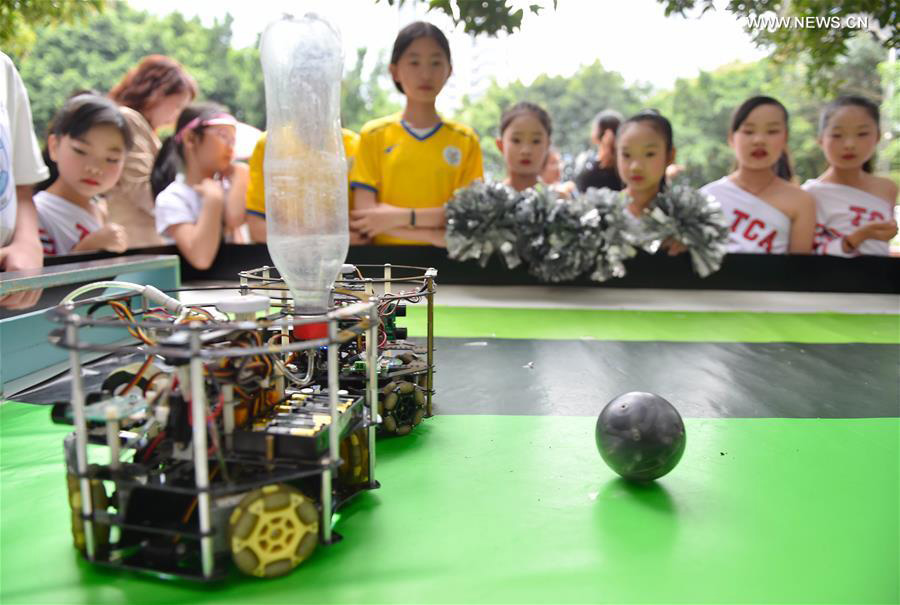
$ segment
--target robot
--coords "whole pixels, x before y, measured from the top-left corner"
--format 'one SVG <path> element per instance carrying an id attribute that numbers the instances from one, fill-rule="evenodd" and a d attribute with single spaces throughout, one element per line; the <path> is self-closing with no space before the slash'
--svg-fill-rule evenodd
<path id="1" fill-rule="evenodd" d="M 151 286 L 113 282 L 90 284 L 74 291 L 48 313 L 60 326 L 50 338 L 70 353 L 71 400 L 53 405 L 52 420 L 75 428 L 63 441 L 74 545 L 85 558 L 100 565 L 208 581 L 228 577 L 232 566 L 249 575 L 268 578 L 286 574 L 311 556 L 319 544 L 328 545 L 341 539 L 333 527 L 333 514 L 359 493 L 380 487 L 375 478 L 376 435 L 403 436 L 432 414 L 434 353 L 432 325 L 436 270 L 414 267 L 346 265 L 333 290 L 332 307 L 322 316 L 295 314 L 289 292 L 274 267 L 241 272 L 238 290 L 224 288 L 215 305 L 187 305 Z M 427 337 L 424 347 L 408 341 L 397 319 L 405 316 L 406 305 L 427 302 Z M 123 362 L 91 388 L 83 378 L 85 356 L 101 352 Z M 122 332 L 116 344 L 97 344 L 91 336 L 101 330 Z M 76 301 L 79 296 L 100 289 L 117 292 Z"/>

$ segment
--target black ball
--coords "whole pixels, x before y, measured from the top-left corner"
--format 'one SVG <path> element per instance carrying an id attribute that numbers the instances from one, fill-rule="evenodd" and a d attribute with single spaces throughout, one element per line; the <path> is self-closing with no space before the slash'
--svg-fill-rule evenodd
<path id="1" fill-rule="evenodd" d="M 655 394 L 644 392 L 628 392 L 615 398 L 606 405 L 598 417 L 595 434 L 597 447 L 603 459 L 616 473 L 629 480 L 648 481 L 661 477 L 671 471 L 677 464 L 683 453 L 686 441 L 684 424 L 677 410 L 665 399 Z"/>

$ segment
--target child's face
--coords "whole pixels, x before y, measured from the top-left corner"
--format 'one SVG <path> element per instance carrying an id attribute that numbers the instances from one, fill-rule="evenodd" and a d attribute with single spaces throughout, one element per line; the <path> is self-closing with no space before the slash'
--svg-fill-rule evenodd
<path id="1" fill-rule="evenodd" d="M 116 127 L 109 125 L 97 125 L 76 138 L 66 135 L 61 136 L 51 135 L 48 140 L 48 149 L 52 160 L 57 163 L 59 174 L 67 187 L 86 199 L 105 192 L 114 187 L 122 172 L 126 152 L 123 136 Z"/>
<path id="2" fill-rule="evenodd" d="M 423 37 L 417 39 L 410 44 L 400 57 L 396 64 L 390 64 L 390 72 L 394 80 L 400 83 L 407 98 L 411 101 L 433 103 L 445 84 L 451 73 L 451 67 L 447 56 L 435 40 L 429 37 Z"/>
<path id="3" fill-rule="evenodd" d="M 672 160 L 672 152 L 667 151 L 665 138 L 646 122 L 634 122 L 628 124 L 617 142 L 617 165 L 619 174 L 631 193 L 653 191 L 654 193 L 659 190 L 660 183 L 664 177 L 666 168 Z"/>
<path id="4" fill-rule="evenodd" d="M 537 176 L 541 173 L 549 149 L 550 141 L 546 130 L 539 120 L 531 112 L 526 112 L 515 117 L 506 128 L 498 142 L 498 146 L 504 158 L 508 173 L 512 174 Z"/>
<path id="5" fill-rule="evenodd" d="M 784 114 L 779 107 L 769 104 L 756 107 L 747 117 L 737 130 L 729 135 L 729 144 L 734 149 L 738 164 L 741 167 L 754 170 L 771 169 L 781 156 L 787 143 L 787 128 L 785 123 Z"/>
<path id="6" fill-rule="evenodd" d="M 234 159 L 234 148 L 236 133 L 236 126 L 225 124 L 216 124 L 205 127 L 202 132 L 202 137 L 193 136 L 193 143 L 196 149 L 195 156 L 203 172 L 212 175 L 218 173 L 225 172 Z"/>
<path id="7" fill-rule="evenodd" d="M 844 106 L 833 113 L 819 141 L 828 162 L 832 167 L 844 169 L 860 169 L 864 163 L 874 155 L 879 138 L 878 126 L 866 110 L 857 106 Z"/>

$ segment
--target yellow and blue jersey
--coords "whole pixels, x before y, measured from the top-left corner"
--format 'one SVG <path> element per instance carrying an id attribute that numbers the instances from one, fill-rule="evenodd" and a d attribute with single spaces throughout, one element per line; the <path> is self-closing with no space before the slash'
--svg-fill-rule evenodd
<path id="1" fill-rule="evenodd" d="M 265 191 L 263 165 L 265 153 L 266 133 L 262 134 L 256 145 L 249 160 L 249 179 L 246 196 L 246 212 L 265 218 Z M 342 136 L 346 158 L 348 163 L 348 176 L 352 167 L 359 141 L 359 135 L 348 129 L 342 129 Z M 353 198 L 351 192 L 348 202 Z"/>
<path id="2" fill-rule="evenodd" d="M 350 177 L 350 188 L 363 188 L 375 192 L 379 202 L 406 208 L 427 208 L 440 207 L 448 201 L 456 190 L 483 176 L 482 154 L 477 136 L 471 128 L 453 121 L 444 120 L 427 133 L 420 135 L 410 130 L 399 113 L 369 122 L 362 129 L 356 158 Z M 379 234 L 374 240 L 376 244 L 415 244 L 419 242 Z"/>

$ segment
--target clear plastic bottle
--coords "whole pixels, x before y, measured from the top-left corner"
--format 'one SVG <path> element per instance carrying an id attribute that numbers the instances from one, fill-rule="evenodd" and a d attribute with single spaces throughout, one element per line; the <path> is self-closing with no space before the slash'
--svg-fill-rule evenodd
<path id="1" fill-rule="evenodd" d="M 268 249 L 275 265 L 291 290 L 296 311 L 305 314 L 324 313 L 328 307 L 330 291 L 345 260 L 349 245 L 347 194 L 347 168 L 340 127 L 340 91 L 343 59 L 339 32 L 330 24 L 314 13 L 299 19 L 286 17 L 269 25 L 262 36 L 260 52 L 265 82 L 267 119 L 267 136 L 264 165 Z"/>

